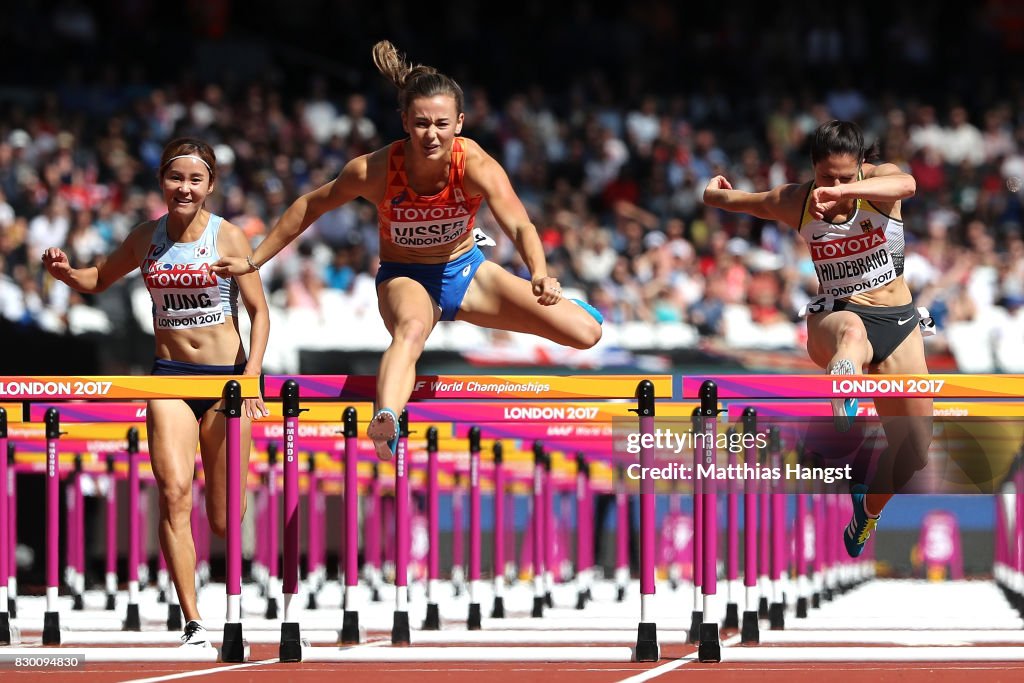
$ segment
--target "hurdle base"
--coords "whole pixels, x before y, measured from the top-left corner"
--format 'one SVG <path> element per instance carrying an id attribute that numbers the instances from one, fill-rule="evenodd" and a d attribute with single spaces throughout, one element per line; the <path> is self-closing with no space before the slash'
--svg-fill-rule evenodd
<path id="1" fill-rule="evenodd" d="M 747 644 L 760 642 L 759 633 L 759 625 L 757 612 L 750 610 L 743 611 L 741 630 L 741 643 Z"/>
<path id="2" fill-rule="evenodd" d="M 113 594 L 106 594 L 105 610 L 110 611 L 115 610 L 116 606 L 116 596 Z"/>
<path id="3" fill-rule="evenodd" d="M 469 606 L 469 611 L 467 621 L 467 630 L 473 631 L 482 629 L 482 623 L 481 607 L 479 603 L 471 603 Z"/>
<path id="4" fill-rule="evenodd" d="M 139 605 L 136 603 L 129 603 L 127 606 L 126 616 L 122 628 L 123 631 L 141 631 L 141 623 L 139 611 Z"/>
<path id="5" fill-rule="evenodd" d="M 430 630 L 435 631 L 440 630 L 439 606 L 435 603 L 428 603 L 427 608 L 426 615 L 422 626 L 422 630 Z"/>
<path id="6" fill-rule="evenodd" d="M 281 624 L 281 636 L 279 648 L 279 660 L 282 662 L 300 662 L 302 659 L 302 646 L 300 628 L 299 622 L 287 622 Z"/>
<path id="7" fill-rule="evenodd" d="M 169 603 L 168 606 L 167 619 L 166 626 L 168 631 L 179 631 L 183 629 L 182 611 L 179 605 Z"/>
<path id="8" fill-rule="evenodd" d="M 700 628 L 704 621 L 702 610 L 694 610 L 691 614 L 691 623 L 688 635 L 688 642 L 691 644 L 698 644 L 700 641 Z"/>
<path id="9" fill-rule="evenodd" d="M 345 610 L 343 614 L 343 624 L 339 636 L 339 640 L 341 644 L 360 644 L 359 614 L 358 611 L 350 610 Z"/>
<path id="10" fill-rule="evenodd" d="M 547 591 L 544 596 L 545 604 L 548 608 L 553 608 L 554 604 L 551 591 Z"/>
<path id="11" fill-rule="evenodd" d="M 495 596 L 490 617 L 496 619 L 505 618 L 505 610 L 504 601 L 502 596 Z"/>
<path id="12" fill-rule="evenodd" d="M 10 596 L 8 599 L 7 611 L 11 619 L 17 619 L 17 608 L 16 599 Z"/>
<path id="13" fill-rule="evenodd" d="M 759 600 L 757 613 L 760 619 L 769 619 L 769 605 L 767 597 L 762 596 Z"/>
<path id="14" fill-rule="evenodd" d="M 739 629 L 739 612 L 737 603 L 727 603 L 725 617 L 723 621 L 722 628 L 727 629 Z"/>
<path id="15" fill-rule="evenodd" d="M 585 609 L 587 600 L 585 591 L 579 591 L 577 595 L 576 610 L 581 610 Z"/>
<path id="16" fill-rule="evenodd" d="M 382 602 L 381 594 L 379 588 L 375 586 L 372 590 L 371 595 L 371 602 Z"/>
<path id="17" fill-rule="evenodd" d="M 165 589 L 160 589 L 157 599 L 157 603 L 167 603 L 167 595 Z"/>
<path id="18" fill-rule="evenodd" d="M 317 599 L 315 593 L 311 592 L 308 595 L 306 609 L 314 610 L 318 609 L 318 604 Z"/>
<path id="19" fill-rule="evenodd" d="M 834 598 L 833 591 L 830 587 L 826 587 L 822 594 L 822 599 L 827 602 L 831 602 Z"/>
<path id="20" fill-rule="evenodd" d="M 543 616 L 544 605 L 545 601 L 543 596 L 534 596 L 533 601 L 533 605 L 531 615 L 532 618 L 542 618 Z"/>
<path id="21" fill-rule="evenodd" d="M 391 637 L 392 645 L 404 646 L 411 643 L 409 620 L 409 616 L 407 611 L 396 611 L 394 613 L 394 617 Z"/>
<path id="22" fill-rule="evenodd" d="M 42 645 L 60 645 L 61 641 L 60 628 L 60 617 L 59 612 L 50 612 L 48 611 L 44 613 L 44 624 L 42 638 Z"/>
<path id="23" fill-rule="evenodd" d="M 239 622 L 224 623 L 223 641 L 220 654 L 220 661 L 227 663 L 239 663 L 245 661 L 245 645 L 242 635 L 242 624 Z"/>
<path id="24" fill-rule="evenodd" d="M 268 597 L 267 602 L 265 614 L 265 619 L 278 619 L 278 605 L 276 597 Z"/>
<path id="25" fill-rule="evenodd" d="M 656 624 L 652 622 L 641 622 L 638 626 L 638 633 L 635 651 L 635 660 L 638 662 L 657 662 L 660 658 L 660 648 L 657 639 L 657 633 Z"/>
<path id="26" fill-rule="evenodd" d="M 700 640 L 698 646 L 698 661 L 702 663 L 716 663 L 721 661 L 721 643 L 719 637 L 719 631 L 717 623 L 703 623 L 700 628 Z"/>
<path id="27" fill-rule="evenodd" d="M 4 612 L 0 614 L 0 645 L 10 645 L 12 641 L 10 622 L 8 613 Z"/>
<path id="28" fill-rule="evenodd" d="M 796 604 L 796 610 L 795 614 L 796 618 L 807 618 L 808 614 L 808 601 L 806 597 L 799 597 Z"/>
<path id="29" fill-rule="evenodd" d="M 625 597 L 626 587 L 621 585 L 617 587 L 616 594 L 616 602 L 624 602 Z"/>
<path id="30" fill-rule="evenodd" d="M 785 628 L 784 603 L 771 603 L 769 610 L 769 614 L 770 630 L 784 630 Z"/>
<path id="31" fill-rule="evenodd" d="M 811 606 L 814 610 L 820 608 L 821 596 L 819 592 L 813 592 L 811 599 Z"/>
<path id="32" fill-rule="evenodd" d="M 78 593 L 73 595 L 72 611 L 84 611 L 84 602 L 82 594 Z"/>

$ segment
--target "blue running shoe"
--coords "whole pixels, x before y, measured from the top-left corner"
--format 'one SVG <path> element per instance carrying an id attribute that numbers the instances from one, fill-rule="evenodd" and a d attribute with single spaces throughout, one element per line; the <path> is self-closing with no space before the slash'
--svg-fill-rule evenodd
<path id="1" fill-rule="evenodd" d="M 831 400 L 834 418 L 834 424 L 837 431 L 844 433 L 849 431 L 857 414 L 859 402 L 857 398 L 838 398 Z M 841 359 L 834 364 L 829 371 L 829 375 L 855 375 L 853 363 L 846 359 Z"/>
<path id="2" fill-rule="evenodd" d="M 851 492 L 853 504 L 853 515 L 843 534 L 843 538 L 847 552 L 852 559 L 860 556 L 867 541 L 876 527 L 879 516 L 872 517 L 868 515 L 864 507 L 864 502 L 868 489 L 864 484 L 857 484 L 852 487 Z"/>
<path id="3" fill-rule="evenodd" d="M 378 458 L 383 461 L 390 461 L 397 450 L 398 434 L 398 418 L 395 412 L 388 408 L 382 408 L 376 413 L 368 427 L 367 434 L 374 443 L 375 451 Z"/>

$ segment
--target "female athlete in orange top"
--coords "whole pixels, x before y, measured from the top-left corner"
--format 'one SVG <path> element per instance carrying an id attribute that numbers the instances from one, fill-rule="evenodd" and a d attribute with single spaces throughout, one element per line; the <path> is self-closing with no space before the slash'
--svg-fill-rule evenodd
<path id="1" fill-rule="evenodd" d="M 375 65 L 397 88 L 403 128 L 409 137 L 348 162 L 336 179 L 294 201 L 249 260 L 223 257 L 213 269 L 218 274 L 242 275 L 259 268 L 323 214 L 359 197 L 372 201 L 379 211 L 381 268 L 376 279 L 380 314 L 393 339 L 382 358 L 377 380 L 377 411 L 368 430 L 380 458 L 391 458 L 397 436 L 397 419 L 412 393 L 419 358 L 430 333 L 439 320 L 464 320 L 483 327 L 536 334 L 564 345 L 584 349 L 598 343 L 602 333 L 599 314 L 587 304 L 563 300 L 559 280 L 548 275 L 543 247 L 537 232 L 502 167 L 475 142 L 460 136 L 464 119 L 462 90 L 454 80 L 428 66 L 408 64 L 389 41 L 381 41 L 372 48 Z M 531 273 L 530 283 L 485 260 L 475 243 L 472 229 L 476 211 L 484 199 Z"/>

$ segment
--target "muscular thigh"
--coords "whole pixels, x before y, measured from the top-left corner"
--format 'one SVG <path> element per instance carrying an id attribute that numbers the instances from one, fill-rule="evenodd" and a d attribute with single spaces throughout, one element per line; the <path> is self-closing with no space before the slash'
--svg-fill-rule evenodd
<path id="1" fill-rule="evenodd" d="M 394 335 L 396 325 L 409 320 L 417 320 L 423 323 L 427 330 L 431 330 L 440 318 L 440 309 L 423 285 L 408 277 L 395 277 L 378 284 L 378 306 L 383 322 L 390 333 Z"/>
<path id="2" fill-rule="evenodd" d="M 551 306 L 540 305 L 529 281 L 514 275 L 492 262 L 484 262 L 479 268 L 467 291 L 457 318 L 483 327 L 544 335 L 561 343 L 572 336 L 572 331 L 582 317 L 588 315 L 577 304 L 564 299 Z"/>
<path id="3" fill-rule="evenodd" d="M 869 362 L 873 353 L 863 322 L 855 313 L 848 311 L 834 311 L 826 313 L 820 313 L 808 316 L 807 321 L 808 338 L 807 348 L 810 359 L 823 369 L 827 368 L 838 349 L 841 341 L 850 330 L 854 331 L 853 338 L 859 340 L 855 349 L 856 357 L 849 359 L 862 366 Z"/>
<path id="4" fill-rule="evenodd" d="M 149 449 L 153 472 L 159 486 L 163 489 L 170 486 L 181 488 L 189 486 L 193 477 L 195 457 L 199 434 L 199 428 L 192 410 L 182 400 L 150 400 L 147 409 L 147 425 Z"/>

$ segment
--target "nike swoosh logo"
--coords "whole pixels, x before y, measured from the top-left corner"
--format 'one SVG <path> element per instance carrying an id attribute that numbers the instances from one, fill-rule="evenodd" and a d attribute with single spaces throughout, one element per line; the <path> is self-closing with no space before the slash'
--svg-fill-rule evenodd
<path id="1" fill-rule="evenodd" d="M 823 234 L 817 235 L 812 235 L 812 240 L 819 240 L 827 236 L 827 232 Z"/>
<path id="2" fill-rule="evenodd" d="M 913 320 L 913 318 L 910 318 L 906 319 L 898 319 L 897 324 L 901 326 L 904 325 L 912 320 Z"/>

